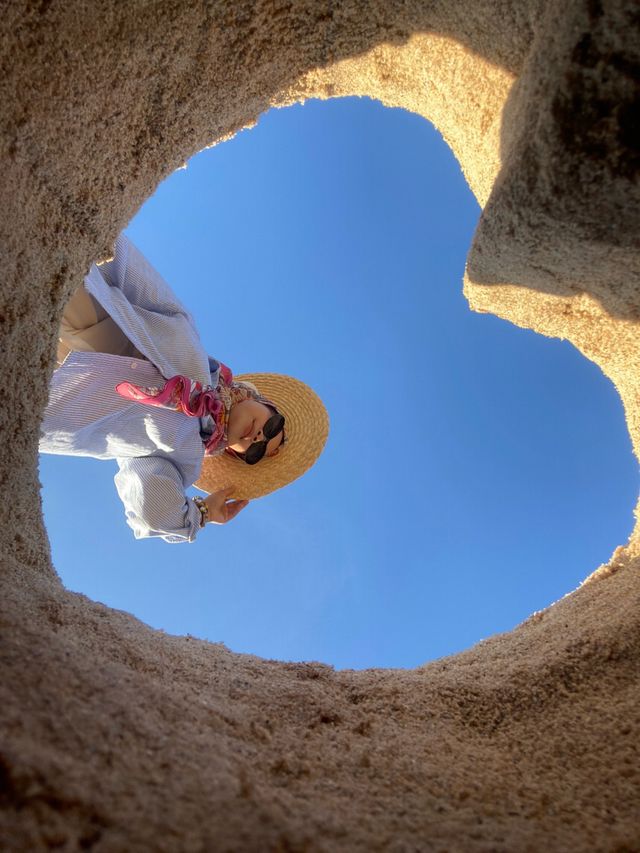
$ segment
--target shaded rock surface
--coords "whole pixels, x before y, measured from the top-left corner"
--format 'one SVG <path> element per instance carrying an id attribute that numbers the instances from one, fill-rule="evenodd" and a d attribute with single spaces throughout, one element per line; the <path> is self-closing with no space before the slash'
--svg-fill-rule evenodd
<path id="1" fill-rule="evenodd" d="M 410 671 L 335 672 L 324 664 L 288 664 L 232 654 L 222 646 L 154 631 L 135 619 L 64 590 L 53 568 L 38 503 L 37 451 L 38 415 L 45 405 L 60 311 L 93 259 L 108 255 L 115 237 L 161 180 L 203 146 L 228 138 L 271 106 L 313 97 L 362 94 L 413 110 L 434 122 L 451 146 L 484 210 L 468 259 L 465 290 L 471 305 L 548 335 L 567 338 L 610 377 L 621 394 L 636 455 L 640 448 L 639 107 L 640 14 L 636 3 L 620 0 L 445 2 L 326 0 L 250 2 L 15 2 L 0 15 L 2 132 L 0 344 L 3 360 L 0 636 L 0 839 L 5 850 L 388 850 L 393 851 L 640 850 L 640 760 L 640 536 L 637 531 L 583 587 L 510 633 L 494 637 L 463 654 Z"/>

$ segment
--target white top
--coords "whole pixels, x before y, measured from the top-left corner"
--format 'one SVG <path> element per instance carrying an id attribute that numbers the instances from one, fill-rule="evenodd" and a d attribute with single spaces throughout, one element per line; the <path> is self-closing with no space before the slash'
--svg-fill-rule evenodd
<path id="1" fill-rule="evenodd" d="M 170 410 L 131 402 L 118 395 L 114 386 L 123 381 L 145 386 L 162 386 L 165 380 L 180 373 L 215 388 L 220 365 L 204 351 L 192 318 L 157 272 L 125 236 L 117 238 L 115 259 L 99 268 L 94 264 L 85 279 L 85 287 L 111 316 L 145 359 L 130 358 L 103 353 L 72 352 L 53 375 L 41 431 L 40 452 L 114 459 L 120 467 L 114 482 L 124 505 L 128 523 L 137 538 L 158 536 L 171 543 L 192 542 L 200 529 L 200 512 L 184 491 L 198 479 L 204 455 L 203 435 L 207 433 L 207 422 Z"/>

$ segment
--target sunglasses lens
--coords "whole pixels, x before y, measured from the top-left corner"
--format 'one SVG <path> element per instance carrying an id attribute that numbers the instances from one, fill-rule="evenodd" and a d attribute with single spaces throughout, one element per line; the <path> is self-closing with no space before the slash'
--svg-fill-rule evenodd
<path id="1" fill-rule="evenodd" d="M 266 442 L 259 442 L 251 445 L 244 454 L 244 460 L 247 464 L 252 465 L 258 463 L 263 457 L 266 451 Z"/>
<path id="2" fill-rule="evenodd" d="M 278 413 L 269 418 L 263 429 L 263 434 L 268 441 L 280 433 L 284 427 L 285 421 L 284 417 Z"/>

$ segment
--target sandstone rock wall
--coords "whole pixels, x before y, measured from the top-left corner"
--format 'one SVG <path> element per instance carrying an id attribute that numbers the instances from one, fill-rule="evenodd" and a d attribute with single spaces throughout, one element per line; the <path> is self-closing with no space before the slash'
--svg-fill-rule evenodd
<path id="1" fill-rule="evenodd" d="M 639 535 L 621 547 L 593 581 L 510 633 L 493 638 L 460 655 L 410 671 L 335 672 L 322 664 L 292 665 L 232 654 L 222 646 L 153 631 L 135 619 L 65 591 L 53 569 L 39 508 L 37 469 L 38 416 L 45 403 L 60 309 L 93 259 L 107 254 L 116 235 L 162 179 L 192 154 L 252 123 L 267 107 L 315 96 L 362 94 L 412 109 L 435 123 L 451 146 L 484 212 L 469 255 L 465 287 L 471 305 L 546 334 L 568 338 L 612 378 L 621 393 L 636 454 L 640 444 L 639 383 L 639 14 L 631 0 L 444 2 L 337 0 L 73 2 L 12 0 L 0 16 L 0 98 L 2 120 L 0 345 L 3 359 L 0 639 L 0 846 L 8 850 L 450 850 L 639 850 L 640 841 Z"/>

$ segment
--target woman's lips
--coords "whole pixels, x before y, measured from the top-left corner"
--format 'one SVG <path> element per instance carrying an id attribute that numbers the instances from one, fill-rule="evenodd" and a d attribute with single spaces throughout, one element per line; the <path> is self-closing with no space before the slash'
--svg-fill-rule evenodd
<path id="1" fill-rule="evenodd" d="M 251 436 L 253 432 L 254 425 L 254 421 L 252 421 L 249 426 L 247 430 L 245 432 L 240 438 L 245 439 Z"/>

